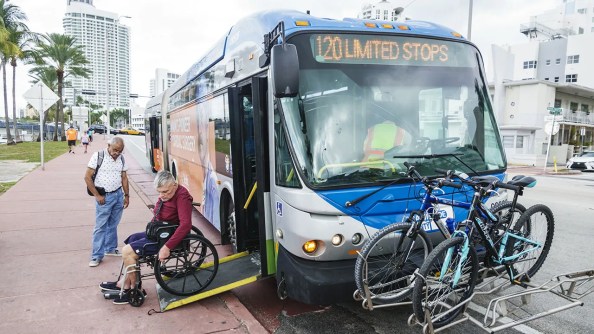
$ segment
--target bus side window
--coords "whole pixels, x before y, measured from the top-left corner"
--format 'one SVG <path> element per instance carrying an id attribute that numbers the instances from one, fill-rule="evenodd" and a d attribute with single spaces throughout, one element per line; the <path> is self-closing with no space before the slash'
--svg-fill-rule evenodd
<path id="1" fill-rule="evenodd" d="M 276 106 L 276 102 L 275 101 L 274 116 L 274 127 L 275 159 L 275 185 L 293 188 L 301 188 L 300 182 L 290 156 L 285 130 L 282 124 L 280 115 Z"/>

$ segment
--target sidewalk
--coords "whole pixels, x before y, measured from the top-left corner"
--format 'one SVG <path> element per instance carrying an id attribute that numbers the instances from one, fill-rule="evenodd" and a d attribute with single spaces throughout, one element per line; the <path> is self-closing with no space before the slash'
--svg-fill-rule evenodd
<path id="1" fill-rule="evenodd" d="M 95 208 L 93 197 L 87 196 L 83 176 L 91 153 L 107 146 L 103 136 L 96 136 L 86 155 L 80 146 L 76 148 L 76 154 L 65 154 L 46 163 L 44 171 L 39 167 L 25 176 L 7 192 L 0 196 L 0 293 L 0 333 L 115 333 L 134 332 L 157 333 L 171 332 L 194 333 L 228 332 L 239 333 L 267 333 L 264 328 L 230 291 L 162 314 L 146 315 L 150 309 L 159 310 L 154 278 L 146 280 L 144 286 L 148 294 L 144 304 L 138 308 L 127 305 L 115 305 L 104 299 L 98 288 L 99 282 L 114 279 L 120 270 L 121 257 L 108 257 L 96 268 L 88 267 Z M 152 186 L 153 174 L 144 171 L 131 155 L 126 155 L 130 185 L 130 205 L 124 212 L 118 231 L 120 248 L 125 237 L 131 233 L 143 230 L 152 216 L 146 205 L 155 202 L 157 195 Z M 204 232 L 216 244 L 214 231 Z"/>

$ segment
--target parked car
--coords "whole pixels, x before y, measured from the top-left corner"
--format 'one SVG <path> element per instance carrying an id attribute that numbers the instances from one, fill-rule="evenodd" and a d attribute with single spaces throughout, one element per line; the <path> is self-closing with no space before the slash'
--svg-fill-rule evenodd
<path id="1" fill-rule="evenodd" d="M 594 151 L 586 151 L 581 154 L 573 157 L 568 160 L 566 166 L 569 169 L 576 169 L 584 171 L 594 171 Z"/>
<path id="2" fill-rule="evenodd" d="M 95 134 L 103 134 L 106 132 L 106 128 L 104 125 L 100 124 L 92 124 L 89 128 L 89 130 L 93 130 Z"/>
<path id="3" fill-rule="evenodd" d="M 132 127 L 126 127 L 119 130 L 119 132 L 123 134 L 136 135 L 144 135 L 144 133 L 143 132 Z"/>

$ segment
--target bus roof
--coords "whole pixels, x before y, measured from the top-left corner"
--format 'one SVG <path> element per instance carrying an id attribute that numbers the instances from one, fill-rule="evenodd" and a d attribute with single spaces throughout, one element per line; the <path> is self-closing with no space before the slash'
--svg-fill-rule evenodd
<path id="1" fill-rule="evenodd" d="M 462 36 L 451 29 L 440 25 L 424 21 L 417 21 L 411 20 L 398 22 L 352 18 L 345 18 L 341 20 L 315 17 L 308 14 L 292 10 L 274 10 L 260 12 L 244 18 L 232 27 L 199 61 L 194 64 L 168 89 L 167 94 L 172 95 L 181 89 L 189 82 L 220 61 L 232 50 L 247 41 L 252 42 L 253 47 L 243 52 L 251 52 L 258 58 L 264 51 L 263 36 L 271 31 L 282 21 L 284 22 L 285 36 L 288 37 L 302 31 L 313 31 L 336 30 L 348 32 L 399 34 L 465 40 Z M 303 25 L 304 21 L 308 24 Z"/>

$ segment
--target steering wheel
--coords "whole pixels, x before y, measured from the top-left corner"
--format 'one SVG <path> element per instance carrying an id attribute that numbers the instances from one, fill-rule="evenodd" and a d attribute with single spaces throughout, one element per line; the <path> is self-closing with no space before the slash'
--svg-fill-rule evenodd
<path id="1" fill-rule="evenodd" d="M 445 147 L 445 145 L 459 141 L 461 137 L 448 137 L 441 139 L 431 139 L 427 137 L 418 137 L 415 142 L 416 150 L 419 152 L 425 153 L 430 147 L 432 151 L 441 147 Z"/>

